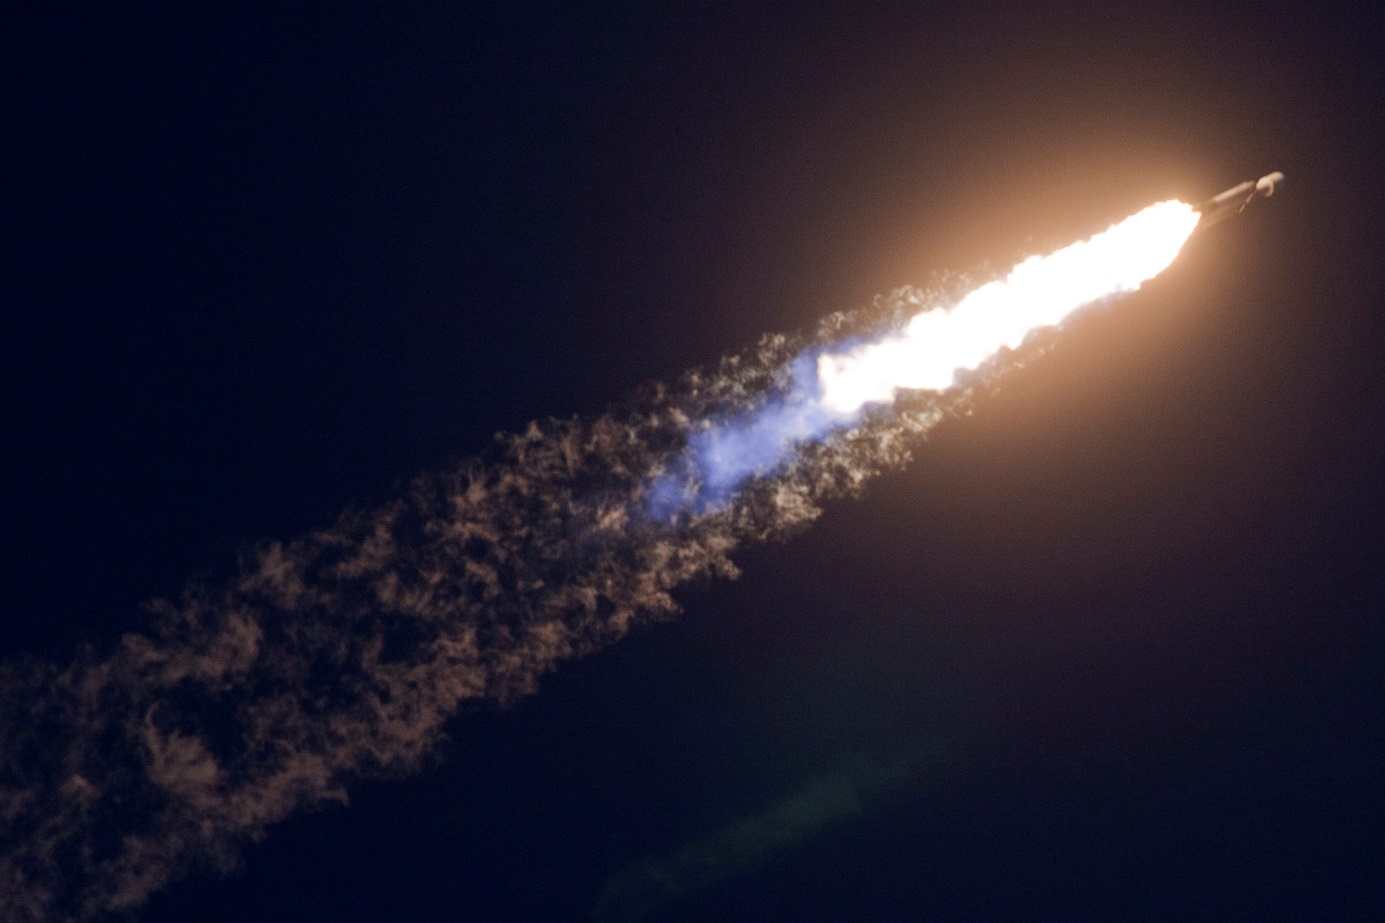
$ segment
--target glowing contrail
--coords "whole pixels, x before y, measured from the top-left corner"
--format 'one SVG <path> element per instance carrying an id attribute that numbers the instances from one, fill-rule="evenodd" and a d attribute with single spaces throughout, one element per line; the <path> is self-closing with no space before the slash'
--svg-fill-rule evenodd
<path id="1" fill-rule="evenodd" d="M 737 574 L 730 554 L 747 543 L 788 535 L 816 518 L 823 499 L 855 493 L 871 476 L 908 461 L 911 441 L 1034 352 L 1018 346 L 1083 307 L 1135 290 L 1170 263 L 1200 220 L 1242 209 L 1261 187 L 1243 183 L 1200 210 L 1175 201 L 1158 204 L 1083 242 L 1021 263 L 1006 276 L 957 299 L 902 288 L 868 312 L 832 315 L 809 343 L 778 336 L 652 393 L 629 413 L 531 424 L 523 434 L 499 437 L 499 457 L 416 479 L 397 499 L 295 540 L 262 544 L 226 580 L 191 583 L 179 599 L 151 603 L 152 625 L 101 654 L 86 649 L 68 665 L 0 661 L 0 917 L 15 921 L 84 920 L 130 910 L 194 865 L 232 868 L 241 846 L 295 811 L 344 798 L 347 785 L 363 776 L 408 772 L 433 753 L 449 719 L 464 701 L 504 701 L 529 692 L 556 663 L 611 643 L 639 623 L 677 612 L 671 590 L 693 577 Z"/>

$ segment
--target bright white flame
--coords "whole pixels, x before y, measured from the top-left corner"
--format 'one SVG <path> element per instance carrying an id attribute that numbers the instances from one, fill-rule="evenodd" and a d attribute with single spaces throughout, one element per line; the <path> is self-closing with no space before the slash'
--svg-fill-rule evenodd
<path id="1" fill-rule="evenodd" d="M 1026 258 L 1005 277 L 972 291 L 951 309 L 917 314 L 899 336 L 858 347 L 846 353 L 821 355 L 817 365 L 823 405 L 835 414 L 850 415 L 869 403 L 891 401 L 899 389 L 943 390 L 953 385 L 956 372 L 974 369 L 1003 347 L 1017 348 L 1031 331 L 1058 324 L 1074 310 L 1108 297 L 1134 291 L 1169 265 L 1197 225 L 1200 215 L 1187 203 L 1167 201 L 1152 206 L 1101 233 L 1046 256 Z"/>

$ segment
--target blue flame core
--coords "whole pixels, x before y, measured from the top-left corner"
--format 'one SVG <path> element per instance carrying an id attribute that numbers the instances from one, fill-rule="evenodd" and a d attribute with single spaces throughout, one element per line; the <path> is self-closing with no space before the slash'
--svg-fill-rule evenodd
<path id="1" fill-rule="evenodd" d="M 790 386 L 752 410 L 708 423 L 691 437 L 684 452 L 671 467 L 653 481 L 646 496 L 650 513 L 656 518 L 666 518 L 681 511 L 703 514 L 723 509 L 749 479 L 774 475 L 786 467 L 796 445 L 817 440 L 835 430 L 849 426 L 861 418 L 861 410 L 845 414 L 828 409 L 822 403 L 816 363 L 821 349 L 807 349 L 790 362 Z"/>

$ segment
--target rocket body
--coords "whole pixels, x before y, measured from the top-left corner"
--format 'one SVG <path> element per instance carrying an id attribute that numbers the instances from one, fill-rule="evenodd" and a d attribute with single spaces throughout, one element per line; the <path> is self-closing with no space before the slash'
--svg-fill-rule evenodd
<path id="1" fill-rule="evenodd" d="M 1256 180 L 1247 180 L 1200 204 L 1195 209 L 1201 213 L 1198 229 L 1204 229 L 1239 214 L 1256 199 L 1270 197 L 1284 180 L 1283 172 L 1275 171 Z"/>

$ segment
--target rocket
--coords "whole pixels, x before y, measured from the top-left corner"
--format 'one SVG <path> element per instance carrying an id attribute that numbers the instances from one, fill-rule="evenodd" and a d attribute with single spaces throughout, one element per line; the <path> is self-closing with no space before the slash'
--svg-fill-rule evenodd
<path id="1" fill-rule="evenodd" d="M 1240 214 L 1255 199 L 1270 197 L 1285 178 L 1282 172 L 1276 171 L 1263 176 L 1257 180 L 1247 180 L 1198 205 L 1195 210 L 1201 213 L 1198 230 L 1202 230 L 1226 219 Z"/>

